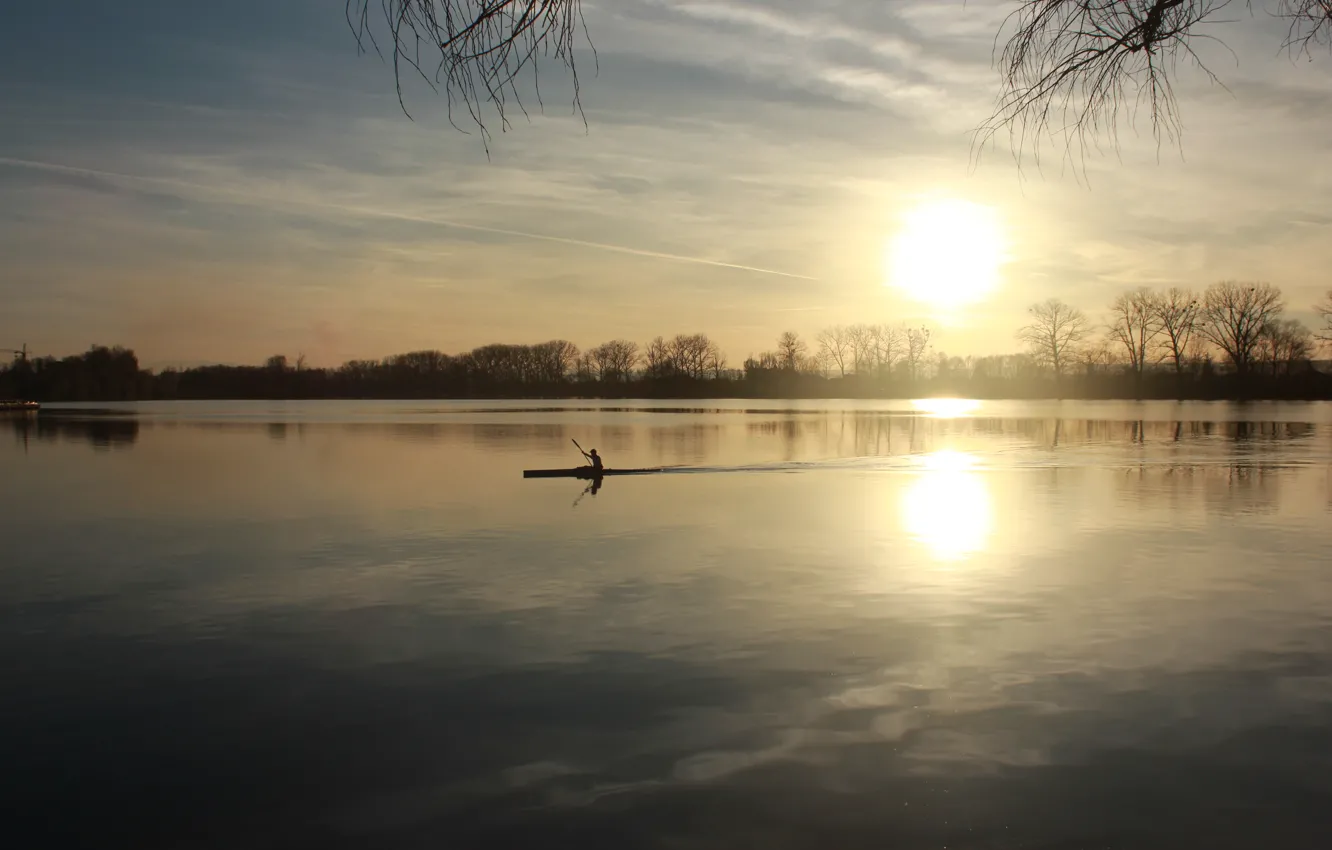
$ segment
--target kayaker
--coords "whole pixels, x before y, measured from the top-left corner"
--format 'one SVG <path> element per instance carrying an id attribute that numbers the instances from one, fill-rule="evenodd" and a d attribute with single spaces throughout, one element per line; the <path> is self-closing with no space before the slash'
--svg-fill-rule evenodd
<path id="1" fill-rule="evenodd" d="M 595 448 L 586 454 L 590 462 L 593 469 L 598 472 L 603 471 L 603 462 L 596 449 Z"/>

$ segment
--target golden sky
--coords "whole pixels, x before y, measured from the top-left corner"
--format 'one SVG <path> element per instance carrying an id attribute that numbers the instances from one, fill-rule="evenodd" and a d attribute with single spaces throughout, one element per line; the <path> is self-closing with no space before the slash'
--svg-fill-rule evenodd
<path id="1" fill-rule="evenodd" d="M 409 121 L 398 107 L 390 68 L 373 54 L 359 56 L 339 8 L 311 0 L 278 4 L 249 0 L 165 20 L 144 0 L 94 12 L 73 32 L 60 8 L 25 4 L 0 35 L 0 346 L 66 355 L 94 343 L 131 345 L 146 365 L 257 361 L 279 351 L 323 365 L 429 347 L 456 353 L 480 344 L 566 338 L 582 345 L 705 330 L 736 364 L 789 328 L 809 336 L 831 324 L 857 322 L 930 322 L 937 350 L 959 355 L 1013 351 L 1026 305 L 1054 296 L 1096 314 L 1129 286 L 1205 285 L 1221 278 L 1264 279 L 1282 287 L 1297 318 L 1332 284 L 1332 58 L 1293 61 L 1278 51 L 1285 27 L 1261 14 L 1214 30 L 1232 49 L 1200 45 L 1226 89 L 1183 66 L 1177 89 L 1184 122 L 1183 151 L 1122 126 L 1121 149 L 1090 160 L 1080 181 L 1054 157 L 1019 173 L 1003 143 L 975 164 L 969 132 L 987 118 L 998 86 L 990 49 L 1007 2 L 840 0 L 830 3 L 635 0 L 584 5 L 600 71 L 583 62 L 584 126 L 558 76 L 546 75 L 546 110 L 494 137 L 488 160 L 480 139 L 449 128 L 444 102 L 420 86 L 408 86 Z M 920 301 L 912 295 L 992 273 L 992 283 L 960 297 Z M 915 288 L 884 285 L 903 275 L 902 245 L 914 252 Z M 952 271 L 930 278 L 930 256 Z"/>

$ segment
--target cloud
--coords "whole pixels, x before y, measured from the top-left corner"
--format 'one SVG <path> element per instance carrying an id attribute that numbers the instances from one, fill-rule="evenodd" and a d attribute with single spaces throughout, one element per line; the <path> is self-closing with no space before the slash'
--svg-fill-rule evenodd
<path id="1" fill-rule="evenodd" d="M 1312 301 L 1328 259 L 1327 183 L 1316 168 L 1332 146 L 1331 88 L 1317 71 L 1273 56 L 1271 22 L 1256 19 L 1225 32 L 1241 63 L 1214 52 L 1228 92 L 1183 68 L 1179 90 L 1186 130 L 1184 158 L 1126 130 L 1121 153 L 1088 162 L 1090 190 L 1050 169 L 1020 178 L 1003 155 L 970 167 L 969 131 L 984 119 L 995 90 L 991 43 L 1007 3 L 836 1 L 831 3 L 630 0 L 587 11 L 601 70 L 581 61 L 586 126 L 573 112 L 569 79 L 555 72 L 542 77 L 546 107 L 494 137 L 489 160 L 478 138 L 449 128 L 444 100 L 409 82 L 409 121 L 396 103 L 390 68 L 374 55 L 360 56 L 341 16 L 310 0 L 278 5 L 246 0 L 183 20 L 156 15 L 154 3 L 125 3 L 116 15 L 90 12 L 103 31 L 62 32 L 57 12 L 27 7 L 0 38 L 0 203 L 7 226 L 0 240 L 11 262 L 0 329 L 58 351 L 131 331 L 164 340 L 152 358 L 195 359 L 201 333 L 230 361 L 262 358 L 295 326 L 336 328 L 326 356 L 387 354 L 407 343 L 457 350 L 484 340 L 617 335 L 665 333 L 705 325 L 730 350 L 759 350 L 788 319 L 807 334 L 836 321 L 895 321 L 905 307 L 882 289 L 882 255 L 902 209 L 930 194 L 952 194 L 994 206 L 1012 231 L 1015 257 L 983 320 L 954 340 L 942 329 L 937 344 L 957 354 L 1013 347 L 1007 317 L 1052 294 L 1093 310 L 1136 282 L 1205 283 L 1243 272 L 1286 286 L 1293 304 Z M 206 327 L 192 298 L 217 316 L 249 316 L 246 334 Z M 44 63 L 58 42 L 67 62 Z M 169 335 L 170 321 L 201 330 Z"/>
<path id="2" fill-rule="evenodd" d="M 300 209 L 310 207 L 325 211 L 359 217 L 384 218 L 474 232 L 542 241 L 651 258 L 706 265 L 749 272 L 810 280 L 815 278 L 788 272 L 709 259 L 512 229 L 488 226 L 387 210 L 324 202 L 318 200 L 257 194 L 220 185 L 210 185 L 168 178 L 125 174 L 74 167 L 60 164 L 0 157 L 0 165 L 49 171 L 59 174 L 58 182 L 72 178 L 75 185 L 92 185 L 99 191 L 117 194 L 109 185 L 115 182 L 148 182 L 195 193 L 219 195 L 231 202 L 270 208 L 290 207 Z M 147 193 L 146 197 L 175 197 Z"/>

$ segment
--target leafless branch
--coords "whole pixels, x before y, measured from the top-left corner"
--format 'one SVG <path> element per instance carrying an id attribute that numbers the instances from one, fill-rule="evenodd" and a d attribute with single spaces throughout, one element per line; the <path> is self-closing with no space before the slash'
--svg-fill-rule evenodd
<path id="1" fill-rule="evenodd" d="M 1316 335 L 1318 339 L 1324 343 L 1332 345 L 1332 290 L 1329 290 L 1325 298 L 1320 302 L 1314 306 L 1314 310 L 1324 322 L 1324 327 L 1320 329 Z"/>
<path id="2" fill-rule="evenodd" d="M 1119 118 L 1127 112 L 1132 125 L 1140 108 L 1147 108 L 1158 150 L 1163 139 L 1177 142 L 1183 129 L 1172 85 L 1181 59 L 1192 61 L 1214 84 L 1221 80 L 1203 63 L 1194 48 L 1199 39 L 1217 40 L 1204 31 L 1205 26 L 1234 22 L 1217 16 L 1235 0 L 1024 0 L 1006 20 L 995 40 L 1009 34 L 997 62 L 1003 83 L 994 111 L 976 133 L 973 157 L 1002 130 L 1006 130 L 1018 164 L 1028 149 L 1039 164 L 1042 143 L 1047 136 L 1062 141 L 1064 161 L 1083 162 L 1089 149 L 1099 150 L 1103 138 L 1118 149 Z M 1313 46 L 1332 47 L 1332 0 L 1269 0 L 1268 12 L 1289 22 L 1284 48 L 1292 53 L 1310 56 Z"/>
<path id="3" fill-rule="evenodd" d="M 1090 324 L 1083 312 L 1054 298 L 1032 305 L 1028 311 L 1033 320 L 1017 332 L 1017 337 L 1027 345 L 1036 361 L 1052 368 L 1057 383 L 1061 378 L 1067 365 L 1075 359 L 1091 331 Z"/>
<path id="4" fill-rule="evenodd" d="M 1018 163 L 1028 149 L 1038 163 L 1047 136 L 1062 145 L 1065 161 L 1080 162 L 1104 140 L 1118 148 L 1119 119 L 1127 113 L 1131 126 L 1145 107 L 1158 148 L 1163 140 L 1178 141 L 1182 128 L 1173 85 L 1181 59 L 1193 62 L 1212 82 L 1220 81 L 1202 62 L 1194 48 L 1200 40 L 1212 39 L 1205 26 L 1227 23 L 1217 15 L 1236 0 L 1020 0 L 995 39 L 1007 38 L 997 60 L 1003 81 L 992 116 L 976 131 L 973 155 L 1006 129 Z M 387 27 L 386 51 L 391 54 L 399 103 L 410 118 L 403 91 L 404 76 L 417 76 L 447 98 L 449 121 L 460 129 L 455 109 L 478 128 L 489 149 L 488 115 L 497 115 L 502 132 L 508 129 L 512 109 L 528 114 L 517 81 L 529 72 L 537 103 L 541 104 L 540 62 L 555 58 L 572 74 L 574 111 L 584 119 L 575 47 L 584 40 L 591 48 L 580 0 L 346 0 L 346 18 L 360 48 L 384 54 L 375 27 Z M 1290 22 L 1284 48 L 1307 56 L 1314 46 L 1332 46 L 1332 0 L 1267 0 L 1269 12 Z"/>
<path id="5" fill-rule="evenodd" d="M 570 71 L 574 86 L 573 108 L 584 121 L 575 48 L 581 37 L 591 47 L 579 0 L 377 0 L 388 30 L 397 94 L 401 108 L 410 117 L 403 94 L 403 74 L 413 74 L 446 96 L 449 122 L 462 131 L 455 119 L 455 108 L 466 114 L 466 121 L 477 126 L 488 151 L 490 137 L 486 115 L 493 108 L 502 132 L 510 129 L 509 112 L 514 107 L 527 114 L 518 86 L 519 76 L 530 73 L 539 106 L 541 102 L 539 60 L 555 58 Z M 370 47 L 383 56 L 372 22 L 380 17 L 371 11 L 372 0 L 346 0 L 346 17 L 361 50 Z"/>
<path id="6" fill-rule="evenodd" d="M 1311 58 L 1313 47 L 1332 47 L 1332 0 L 1282 0 L 1276 14 L 1289 22 L 1288 31 L 1283 47 L 1293 55 L 1301 54 Z"/>
<path id="7" fill-rule="evenodd" d="M 1104 136 L 1117 148 L 1119 115 L 1127 110 L 1132 124 L 1140 107 L 1148 108 L 1155 140 L 1178 139 L 1181 129 L 1172 83 L 1180 58 L 1191 59 L 1213 80 L 1217 79 L 1198 58 L 1191 41 L 1204 36 L 1197 29 L 1233 0 L 1024 0 L 1005 22 L 1000 34 L 1012 31 L 999 59 L 1003 87 L 993 115 L 977 132 L 977 143 L 984 144 L 1002 129 L 1007 129 L 1017 159 L 1029 144 L 1039 162 L 1041 140 L 1048 135 L 1062 139 L 1065 158 L 1080 162 L 1090 147 L 1099 149 L 1098 139 Z"/>

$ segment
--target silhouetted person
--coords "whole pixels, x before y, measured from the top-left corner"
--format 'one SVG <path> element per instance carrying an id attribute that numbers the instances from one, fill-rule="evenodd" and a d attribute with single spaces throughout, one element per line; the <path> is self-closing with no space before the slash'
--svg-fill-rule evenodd
<path id="1" fill-rule="evenodd" d="M 584 453 L 595 472 L 600 473 L 603 469 L 603 462 L 596 449 L 594 448 L 588 453 Z"/>

